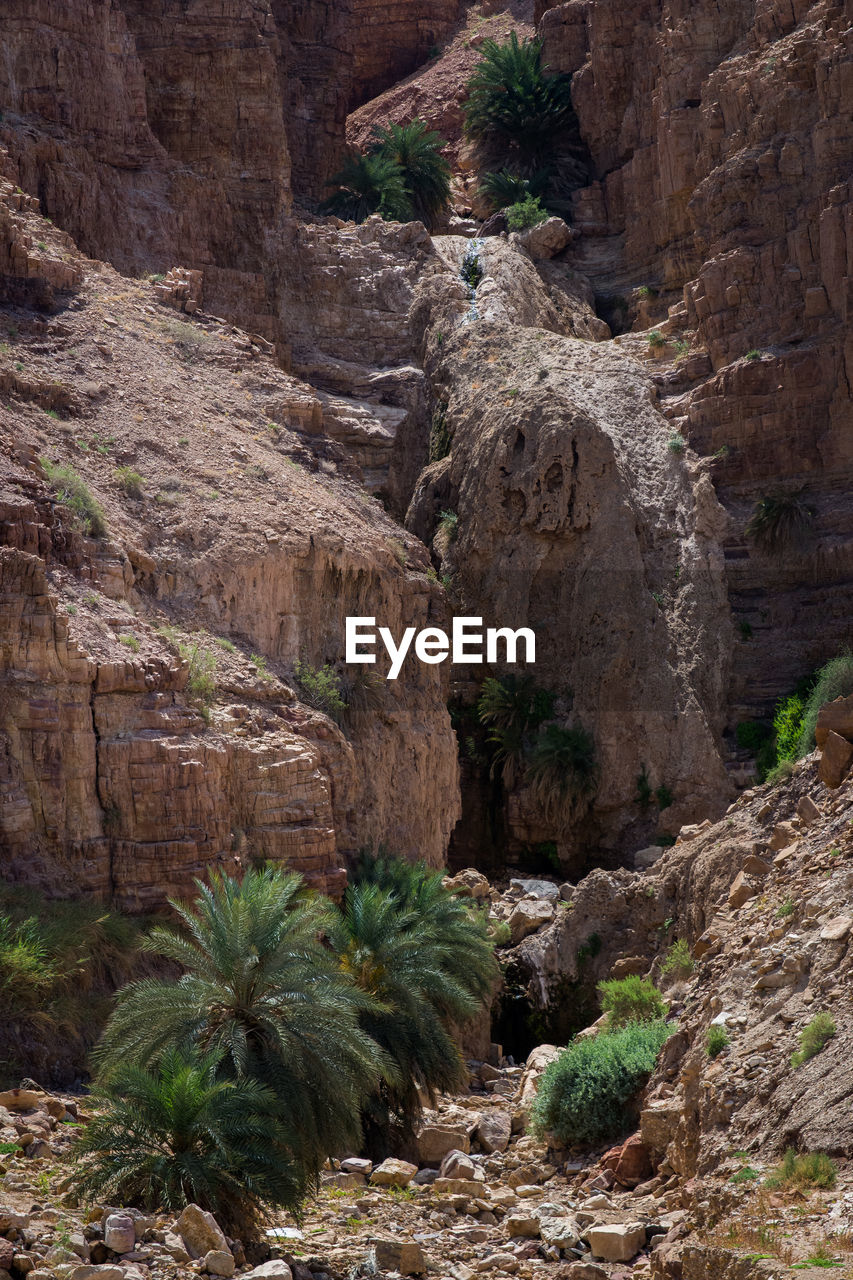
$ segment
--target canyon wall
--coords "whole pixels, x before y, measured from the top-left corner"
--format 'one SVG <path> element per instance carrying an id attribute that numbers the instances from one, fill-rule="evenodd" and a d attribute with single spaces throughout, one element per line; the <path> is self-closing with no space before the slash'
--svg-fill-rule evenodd
<path id="1" fill-rule="evenodd" d="M 594 167 L 594 181 L 575 195 L 575 223 L 581 235 L 568 255 L 576 266 L 594 275 L 597 293 L 630 300 L 640 285 L 659 293 L 644 304 L 642 326 L 657 323 L 707 357 L 706 371 L 681 369 L 658 380 L 663 410 L 703 457 L 717 456 L 713 482 L 731 518 L 725 553 L 730 596 L 739 625 L 731 691 L 732 720 L 762 711 L 808 671 L 850 641 L 853 514 L 844 500 L 851 464 L 850 337 L 849 281 L 853 278 L 853 204 L 848 179 L 853 163 L 853 124 L 848 110 L 853 72 L 853 34 L 847 7 L 827 2 L 693 4 L 650 0 L 626 8 L 616 0 L 571 0 L 554 8 L 540 2 L 537 14 L 546 59 L 554 69 L 574 73 L 573 97 Z M 803 494 L 816 513 L 810 543 L 788 557 L 761 554 L 743 532 L 757 499 L 780 489 Z"/>

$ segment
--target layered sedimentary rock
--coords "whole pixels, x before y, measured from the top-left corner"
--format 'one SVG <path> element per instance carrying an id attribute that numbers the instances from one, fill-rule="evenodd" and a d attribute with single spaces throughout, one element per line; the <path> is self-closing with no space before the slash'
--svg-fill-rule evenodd
<path id="1" fill-rule="evenodd" d="M 411 663 L 396 682 L 351 677 L 342 690 L 350 710 L 321 696 L 318 710 L 299 698 L 298 670 L 342 672 L 346 615 L 374 615 L 394 632 L 444 619 L 442 592 L 427 576 L 427 553 L 365 495 L 350 455 L 318 432 L 324 405 L 310 387 L 283 373 L 248 335 L 201 314 L 194 318 L 158 304 L 158 285 L 139 284 L 80 257 L 67 236 L 39 218 L 8 182 L 0 191 L 0 256 L 4 293 L 18 300 L 9 320 L 0 465 L 0 759 L 0 861 L 4 877 L 42 885 L 52 893 L 97 893 L 134 909 L 156 906 L 213 867 L 234 868 L 256 858 L 280 861 L 331 892 L 341 888 L 345 855 L 382 843 L 409 857 L 440 864 L 459 809 L 456 746 L 445 706 L 447 677 L 443 670 Z"/>
<path id="2" fill-rule="evenodd" d="M 40 199 L 42 211 L 70 232 L 85 251 L 135 273 L 164 271 L 179 262 L 205 271 L 208 307 L 265 336 L 284 336 L 276 328 L 277 305 L 264 278 L 281 251 L 277 238 L 280 220 L 296 202 L 311 203 L 322 197 L 344 151 L 347 110 L 409 69 L 441 38 L 458 16 L 458 0 L 420 0 L 390 7 L 372 0 L 311 4 L 280 0 L 270 5 L 169 0 L 153 5 L 136 0 L 13 2 L 4 11 L 4 55 L 0 76 L 4 116 L 0 138 L 10 146 L 20 186 Z"/>
<path id="3" fill-rule="evenodd" d="M 660 322 L 710 357 L 705 377 L 663 379 L 664 408 L 701 455 L 719 454 L 714 483 L 732 518 L 726 552 L 731 598 L 742 629 L 733 670 L 732 720 L 764 710 L 772 700 L 848 640 L 851 519 L 842 497 L 850 470 L 849 281 L 853 275 L 849 175 L 853 161 L 853 131 L 849 111 L 853 48 L 849 14 L 833 2 L 754 5 L 743 0 L 663 6 L 656 0 L 626 7 L 615 0 L 573 0 L 554 7 L 540 3 L 537 11 L 546 59 L 555 69 L 574 73 L 573 96 L 595 171 L 595 182 L 575 196 L 577 227 L 584 233 L 568 256 L 596 276 L 597 291 L 619 296 L 642 284 L 662 291 L 661 300 L 647 306 L 641 327 Z M 778 489 L 804 493 L 815 514 L 812 537 L 794 558 L 761 554 L 742 532 L 757 499 Z"/>

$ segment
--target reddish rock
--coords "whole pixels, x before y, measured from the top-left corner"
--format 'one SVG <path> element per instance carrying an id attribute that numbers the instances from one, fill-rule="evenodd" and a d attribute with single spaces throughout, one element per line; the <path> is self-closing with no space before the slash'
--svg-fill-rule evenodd
<path id="1" fill-rule="evenodd" d="M 853 744 L 830 729 L 825 738 L 818 768 L 819 776 L 828 788 L 835 788 L 840 785 L 847 773 L 853 760 Z"/>
<path id="2" fill-rule="evenodd" d="M 649 1151 L 638 1132 L 628 1139 L 622 1147 L 619 1158 L 614 1170 L 617 1183 L 631 1189 L 650 1179 L 654 1171 Z"/>

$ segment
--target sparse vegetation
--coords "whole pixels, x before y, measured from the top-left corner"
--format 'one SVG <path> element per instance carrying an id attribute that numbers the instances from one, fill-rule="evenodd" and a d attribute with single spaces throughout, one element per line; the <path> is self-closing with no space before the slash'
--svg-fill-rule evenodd
<path id="1" fill-rule="evenodd" d="M 655 329 L 648 334 L 648 344 L 651 349 L 656 350 L 662 349 L 666 344 L 666 338 L 659 330 Z"/>
<path id="2" fill-rule="evenodd" d="M 528 177 L 515 174 L 506 168 L 496 172 L 487 172 L 482 176 L 479 193 L 489 199 L 495 209 L 506 209 L 524 204 L 529 200 L 543 201 L 549 184 L 550 171 L 546 169 L 540 170 Z"/>
<path id="3" fill-rule="evenodd" d="M 262 681 L 268 682 L 273 679 L 272 673 L 269 671 L 266 656 L 253 653 L 250 656 L 249 661 L 254 668 L 258 676 Z"/>
<path id="4" fill-rule="evenodd" d="M 120 643 L 135 653 L 139 652 L 141 646 L 139 638 L 133 633 L 124 633 L 118 636 L 119 643 Z"/>
<path id="5" fill-rule="evenodd" d="M 438 532 L 444 536 L 448 542 L 454 542 L 458 534 L 458 515 L 455 511 L 449 510 L 442 510 L 439 516 L 438 527 Z"/>
<path id="6" fill-rule="evenodd" d="M 602 1033 L 592 1038 L 574 1040 L 543 1073 L 531 1114 L 531 1128 L 539 1137 L 552 1133 L 561 1144 L 593 1145 L 619 1136 L 630 1128 L 632 1121 L 632 1101 L 653 1070 L 657 1056 L 671 1029 L 663 1021 L 631 1022 L 618 1030 Z"/>
<path id="7" fill-rule="evenodd" d="M 119 486 L 126 495 L 135 499 L 141 499 L 144 495 L 144 479 L 137 471 L 128 466 L 122 466 L 116 469 L 116 478 Z"/>
<path id="8" fill-rule="evenodd" d="M 83 479 L 73 468 L 66 464 L 55 464 L 48 460 L 41 459 L 42 465 L 51 486 L 56 494 L 58 502 L 65 506 L 72 512 L 81 531 L 87 535 L 97 539 L 105 537 L 107 531 L 106 518 L 102 507 L 94 497 Z"/>
<path id="9" fill-rule="evenodd" d="M 679 455 L 683 453 L 686 447 L 686 442 L 680 433 L 675 432 L 668 437 L 667 444 L 668 451 L 674 454 Z"/>
<path id="10" fill-rule="evenodd" d="M 745 358 L 750 361 L 756 361 L 760 359 L 763 353 L 759 349 L 753 348 L 747 351 Z"/>
<path id="11" fill-rule="evenodd" d="M 660 970 L 663 975 L 677 979 L 683 979 L 689 977 L 695 969 L 695 963 L 690 952 L 689 944 L 686 939 L 677 939 L 669 948 Z"/>
<path id="12" fill-rule="evenodd" d="M 322 712 L 337 722 L 341 721 L 345 713 L 346 705 L 342 696 L 340 678 L 331 664 L 326 662 L 321 668 L 316 668 L 303 659 L 295 664 L 294 673 L 302 697 L 307 704 Z"/>
<path id="13" fill-rule="evenodd" d="M 706 1035 L 706 1051 L 709 1058 L 714 1059 L 728 1047 L 731 1041 L 730 1035 L 726 1027 L 720 1024 L 713 1024 L 708 1029 Z"/>
<path id="14" fill-rule="evenodd" d="M 795 914 L 796 908 L 796 904 L 793 897 L 788 897 L 780 904 L 775 913 L 779 919 L 789 919 Z"/>
<path id="15" fill-rule="evenodd" d="M 821 1011 L 809 1022 L 800 1035 L 800 1049 L 791 1056 L 791 1066 L 797 1068 L 818 1054 L 836 1033 L 836 1024 L 831 1014 L 825 1011 Z"/>
<path id="16" fill-rule="evenodd" d="M 474 292 L 483 278 L 483 268 L 480 260 L 478 246 L 472 243 L 467 247 L 463 256 L 460 272 L 461 277 L 471 291 Z"/>
<path id="17" fill-rule="evenodd" d="M 215 654 L 204 648 L 197 642 L 193 643 L 181 642 L 178 647 L 179 654 L 189 665 L 187 684 L 187 694 L 203 711 L 208 712 L 216 694 L 216 675 L 218 662 Z"/>
<path id="18" fill-rule="evenodd" d="M 440 402 L 433 413 L 430 432 L 429 445 L 429 462 L 437 461 L 447 456 L 450 452 L 452 436 L 447 419 L 448 402 Z"/>
<path id="19" fill-rule="evenodd" d="M 767 1179 L 766 1184 L 769 1188 L 808 1190 L 815 1188 L 829 1190 L 835 1186 L 837 1179 L 837 1171 L 833 1162 L 825 1153 L 815 1152 L 798 1155 L 794 1148 L 788 1148 L 782 1161 L 775 1172 Z"/>
<path id="20" fill-rule="evenodd" d="M 665 1018 L 666 1004 L 659 989 L 649 980 L 633 974 L 624 978 L 599 981 L 598 988 L 603 1012 L 607 1014 L 610 1028 L 614 1030 L 636 1022 L 658 1022 Z"/>
<path id="21" fill-rule="evenodd" d="M 796 491 L 777 490 L 759 499 L 744 532 L 751 538 L 759 549 L 769 555 L 780 555 L 803 548 L 811 531 L 815 516 L 815 509 L 804 502 L 802 490 Z"/>

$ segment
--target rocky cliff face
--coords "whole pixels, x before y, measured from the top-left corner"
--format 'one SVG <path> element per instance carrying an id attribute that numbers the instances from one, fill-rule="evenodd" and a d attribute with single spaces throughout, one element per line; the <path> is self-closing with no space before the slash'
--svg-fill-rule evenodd
<path id="1" fill-rule="evenodd" d="M 446 679 L 440 669 L 412 664 L 394 685 L 381 679 L 346 690 L 351 706 L 343 727 L 298 699 L 293 669 L 300 660 L 316 670 L 343 659 L 344 616 L 374 613 L 395 632 L 444 618 L 442 591 L 426 577 L 427 554 L 364 493 L 356 468 L 341 448 L 316 433 L 325 409 L 311 389 L 285 374 L 241 331 L 203 317 L 192 319 L 156 302 L 156 286 L 139 284 L 80 257 L 69 238 L 38 217 L 7 181 L 2 188 L 5 260 L 20 304 L 6 312 L 8 360 L 2 453 L 2 769 L 0 831 L 4 876 L 49 887 L 108 895 L 134 910 L 155 905 L 213 865 L 232 867 L 256 857 L 282 860 L 330 892 L 340 889 L 344 854 L 384 841 L 409 855 L 440 863 L 458 810 L 456 747 L 445 707 Z M 69 505 L 78 482 L 86 495 L 76 517 Z M 81 519 L 105 524 L 101 536 L 86 536 Z"/>
<path id="2" fill-rule="evenodd" d="M 849 174 L 853 157 L 853 131 L 843 104 L 849 93 L 852 29 L 843 5 L 823 3 L 639 5 L 573 0 L 553 8 L 540 3 L 537 15 L 549 63 L 574 74 L 573 97 L 595 170 L 595 182 L 576 195 L 576 226 L 583 232 L 568 257 L 595 276 L 597 292 L 629 302 L 640 285 L 660 291 L 636 327 L 657 323 L 708 355 L 709 368 L 699 379 L 669 374 L 660 379 L 664 409 L 701 455 L 724 454 L 715 473 L 716 490 L 732 518 L 725 549 L 730 597 L 746 637 L 737 645 L 731 692 L 732 719 L 761 710 L 813 666 L 848 641 L 849 519 L 838 500 L 849 470 L 850 409 L 847 282 L 851 275 Z M 756 499 L 779 487 L 805 492 L 816 513 L 812 541 L 794 561 L 759 555 L 742 533 Z M 817 636 L 811 620 L 819 615 L 823 623 Z"/>

